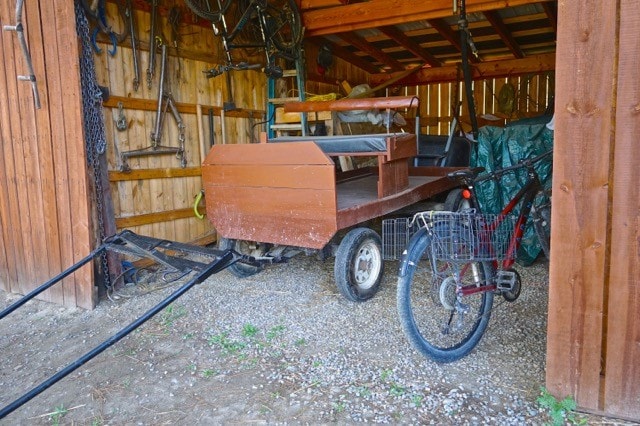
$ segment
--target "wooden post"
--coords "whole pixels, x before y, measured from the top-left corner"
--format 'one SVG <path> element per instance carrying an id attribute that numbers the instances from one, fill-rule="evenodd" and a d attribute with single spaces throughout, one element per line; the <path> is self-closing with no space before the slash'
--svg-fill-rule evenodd
<path id="1" fill-rule="evenodd" d="M 640 21 L 640 13 L 633 1 L 610 2 L 573 0 L 558 3 L 559 20 L 557 58 L 563 58 L 557 69 L 552 225 L 546 384 L 551 393 L 558 397 L 573 396 L 582 409 L 640 419 L 640 348 L 638 344 L 640 325 L 640 303 L 638 293 L 640 259 L 638 214 L 640 199 L 638 188 L 640 152 L 637 141 L 640 86 L 637 81 L 640 47 L 634 33 Z"/>
<path id="2" fill-rule="evenodd" d="M 604 411 L 608 414 L 640 420 L 640 226 L 640 191 L 638 185 L 640 181 L 640 147 L 637 136 L 640 129 L 640 83 L 637 76 L 640 65 L 640 41 L 637 36 L 637 29 L 640 24 L 640 12 L 635 1 L 621 0 L 620 5 L 620 48 L 618 58 L 617 98 L 616 107 L 615 151 L 613 155 L 611 214 L 611 235 L 607 317 L 604 400 Z"/>

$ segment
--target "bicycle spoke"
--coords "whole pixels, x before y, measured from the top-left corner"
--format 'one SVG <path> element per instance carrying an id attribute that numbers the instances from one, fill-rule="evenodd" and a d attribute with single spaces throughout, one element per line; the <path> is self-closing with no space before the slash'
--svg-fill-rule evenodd
<path id="1" fill-rule="evenodd" d="M 479 341 L 487 326 L 489 319 L 494 296 L 490 286 L 486 286 L 485 277 L 491 275 L 491 267 L 489 263 L 475 262 L 456 263 L 433 260 L 429 246 L 425 247 L 410 248 L 407 255 L 412 263 L 410 270 L 398 280 L 398 308 L 403 328 L 413 346 L 423 354 L 437 361 L 446 362 L 454 361 L 468 354 Z M 480 290 L 463 295 L 460 291 L 462 287 L 474 287 Z M 425 259 L 423 253 L 429 254 Z"/>

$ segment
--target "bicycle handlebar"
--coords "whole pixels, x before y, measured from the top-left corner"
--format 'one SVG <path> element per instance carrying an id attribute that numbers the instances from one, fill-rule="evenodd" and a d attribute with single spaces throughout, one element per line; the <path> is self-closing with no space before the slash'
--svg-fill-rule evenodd
<path id="1" fill-rule="evenodd" d="M 260 64 L 251 64 L 244 62 L 239 62 L 241 63 L 233 64 L 219 65 L 211 68 L 202 72 L 208 77 L 206 78 L 211 78 L 216 77 L 222 74 L 231 70 L 241 70 L 258 69 L 263 66 Z"/>
<path id="2" fill-rule="evenodd" d="M 550 150 L 546 152 L 535 157 L 523 159 L 518 162 L 518 164 L 483 174 L 477 176 L 473 181 L 478 182 L 491 179 L 495 177 L 499 177 L 508 172 L 512 171 L 526 167 L 530 169 L 532 165 L 545 158 L 552 154 L 554 150 Z"/>

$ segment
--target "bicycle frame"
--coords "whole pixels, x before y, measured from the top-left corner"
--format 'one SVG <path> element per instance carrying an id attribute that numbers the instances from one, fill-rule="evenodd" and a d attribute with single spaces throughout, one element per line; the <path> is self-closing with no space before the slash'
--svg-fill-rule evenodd
<path id="1" fill-rule="evenodd" d="M 476 209 L 480 208 L 475 191 L 475 183 L 501 176 L 506 173 L 523 167 L 527 167 L 527 180 L 525 184 L 510 200 L 497 216 L 496 220 L 483 226 L 481 230 L 481 235 L 491 235 L 504 221 L 507 216 L 521 203 L 522 206 L 514 227 L 514 231 L 509 241 L 509 245 L 505 256 L 500 265 L 497 259 L 493 261 L 494 269 L 510 269 L 515 262 L 516 254 L 521 244 L 523 234 L 533 206 L 533 202 L 537 194 L 543 187 L 538 175 L 533 166 L 538 161 L 547 156 L 551 152 L 547 152 L 523 164 L 503 169 L 478 179 L 465 181 L 468 191 L 468 198 Z M 497 287 L 494 282 L 483 286 L 470 285 L 460 288 L 460 294 L 464 296 L 474 294 L 483 291 L 494 291 Z M 486 241 L 487 247 L 492 247 L 491 241 Z"/>
<path id="2" fill-rule="evenodd" d="M 261 0 L 252 0 L 244 11 L 233 29 L 229 33 L 226 22 L 226 14 L 222 12 L 221 16 L 222 32 L 220 33 L 223 43 L 223 47 L 225 51 L 227 63 L 230 64 L 233 62 L 231 55 L 231 50 L 238 48 L 265 48 L 266 53 L 267 65 L 271 62 L 268 50 L 269 46 L 269 41 L 265 30 L 267 24 L 264 12 L 263 14 L 264 7 L 259 4 Z M 255 13 L 257 15 L 260 23 L 259 27 L 263 43 L 234 44 L 234 41 Z M 214 33 L 218 34 L 220 32 L 213 23 Z"/>

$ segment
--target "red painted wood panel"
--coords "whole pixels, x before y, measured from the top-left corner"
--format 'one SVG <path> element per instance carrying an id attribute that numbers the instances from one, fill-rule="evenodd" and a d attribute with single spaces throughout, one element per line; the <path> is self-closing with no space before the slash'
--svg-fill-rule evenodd
<path id="1" fill-rule="evenodd" d="M 320 249 L 325 246 L 336 232 L 336 203 L 334 190 L 257 187 L 223 186 L 205 184 L 208 217 L 213 223 L 219 235 L 230 238 Z"/>

